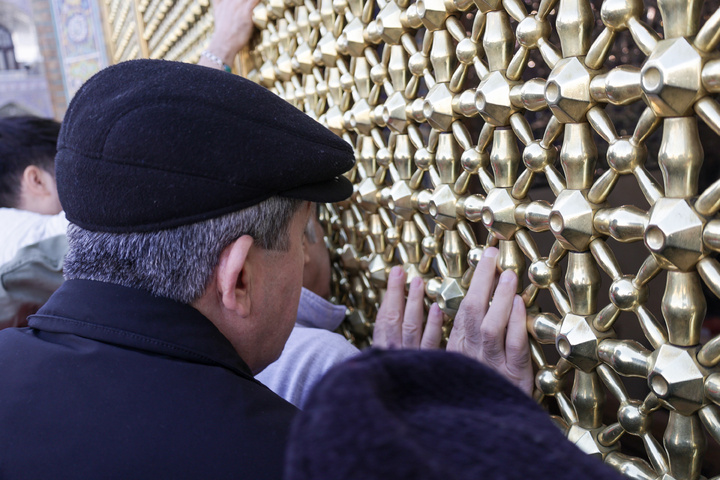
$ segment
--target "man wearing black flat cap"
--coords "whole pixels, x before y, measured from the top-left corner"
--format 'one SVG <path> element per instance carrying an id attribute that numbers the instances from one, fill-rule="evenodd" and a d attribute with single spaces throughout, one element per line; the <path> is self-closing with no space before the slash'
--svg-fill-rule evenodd
<path id="1" fill-rule="evenodd" d="M 218 70 L 173 62 L 141 60 L 116 65 L 98 73 L 79 90 L 68 109 L 59 138 L 56 172 L 61 203 L 70 222 L 65 270 L 66 281 L 25 328 L 0 331 L 0 382 L 5 392 L 0 398 L 0 475 L 4 478 L 280 478 L 285 440 L 295 409 L 252 377 L 279 356 L 295 321 L 303 274 L 303 236 L 313 201 L 330 202 L 348 198 L 353 186 L 341 175 L 354 165 L 353 150 L 347 143 L 275 95 L 254 83 Z"/>
<path id="2" fill-rule="evenodd" d="M 353 149 L 343 140 L 263 87 L 219 70 L 167 61 L 137 60 L 106 68 L 88 81 L 71 101 L 60 134 L 55 165 L 60 201 L 70 222 L 64 284 L 29 321 L 29 328 L 2 330 L 0 339 L 0 478 L 198 479 L 246 478 L 256 480 L 281 478 L 285 446 L 295 409 L 252 377 L 279 357 L 295 321 L 303 277 L 303 237 L 313 202 L 340 202 L 352 193 L 352 184 L 342 176 L 354 163 Z M 488 248 L 479 262 L 466 298 L 456 317 L 448 348 L 492 365 L 527 393 L 532 388 L 524 305 L 516 293 L 517 279 L 511 271 L 502 274 L 495 289 L 497 249 Z M 394 268 L 377 320 L 377 345 L 415 348 L 439 342 L 442 317 L 436 305 L 429 312 L 430 340 L 422 334 L 423 282 L 413 281 L 405 306 L 403 271 Z"/>

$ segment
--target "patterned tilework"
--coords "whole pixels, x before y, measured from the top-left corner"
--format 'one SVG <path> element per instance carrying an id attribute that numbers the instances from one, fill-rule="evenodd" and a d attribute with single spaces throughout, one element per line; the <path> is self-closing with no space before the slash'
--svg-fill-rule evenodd
<path id="1" fill-rule="evenodd" d="M 108 64 L 100 19 L 99 6 L 94 0 L 50 0 L 53 18 L 56 30 L 57 41 L 66 97 L 70 99 L 86 79 Z"/>
<path id="2" fill-rule="evenodd" d="M 50 0 L 32 0 L 31 2 L 33 17 L 37 32 L 39 46 L 43 59 L 45 75 L 47 79 L 49 93 L 55 118 L 60 119 L 64 116 L 68 101 L 65 92 L 63 78 L 63 73 L 61 67 L 56 39 Z"/>

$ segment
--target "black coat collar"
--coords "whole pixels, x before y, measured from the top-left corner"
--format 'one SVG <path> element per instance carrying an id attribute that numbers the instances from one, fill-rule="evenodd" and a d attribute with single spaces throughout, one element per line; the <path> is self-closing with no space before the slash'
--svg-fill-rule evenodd
<path id="1" fill-rule="evenodd" d="M 253 378 L 249 368 L 233 348 L 231 344 L 209 320 L 193 307 L 165 298 L 155 296 L 146 291 L 108 283 L 86 280 L 68 280 L 56 291 L 38 313 L 30 317 L 29 326 L 35 329 L 57 333 L 67 333 L 125 347 L 166 355 L 198 363 L 220 365 L 244 377 Z"/>

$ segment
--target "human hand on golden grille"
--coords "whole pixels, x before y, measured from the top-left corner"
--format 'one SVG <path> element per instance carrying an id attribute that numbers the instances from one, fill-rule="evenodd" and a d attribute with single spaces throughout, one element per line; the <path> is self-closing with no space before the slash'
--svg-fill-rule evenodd
<path id="1" fill-rule="evenodd" d="M 520 297 L 516 295 L 517 276 L 509 269 L 498 277 L 496 267 L 497 249 L 488 247 L 477 267 L 467 294 L 460 305 L 446 349 L 463 354 L 484 363 L 500 373 L 516 386 L 529 395 L 532 391 L 533 379 L 528 340 L 525 325 L 525 307 Z M 378 312 L 373 339 L 373 346 L 383 348 L 438 348 L 441 340 L 442 314 L 436 303 L 431 306 L 425 328 L 423 301 L 424 292 L 422 279 L 418 276 L 411 282 L 406 303 L 404 297 L 405 273 L 401 267 L 394 267 L 389 275 L 387 291 Z"/>
<path id="2" fill-rule="evenodd" d="M 525 306 L 521 298 L 515 294 L 518 280 L 516 274 L 508 269 L 498 276 L 496 265 L 498 249 L 487 247 L 477 266 L 467 293 L 460 305 L 448 342 L 447 350 L 462 353 L 491 367 L 528 395 L 531 395 L 533 387 L 533 374 L 530 358 L 529 343 L 526 328 L 526 315 Z"/>
<path id="3" fill-rule="evenodd" d="M 404 298 L 406 274 L 402 268 L 398 266 L 392 269 L 388 279 L 388 287 L 376 319 L 373 336 L 373 346 L 381 348 L 396 348 L 427 349 L 438 348 L 442 339 L 442 331 L 443 315 L 437 304 L 432 305 L 429 312 L 426 325 L 424 327 L 424 286 L 421 278 L 417 277 L 411 282 L 406 303 Z"/>

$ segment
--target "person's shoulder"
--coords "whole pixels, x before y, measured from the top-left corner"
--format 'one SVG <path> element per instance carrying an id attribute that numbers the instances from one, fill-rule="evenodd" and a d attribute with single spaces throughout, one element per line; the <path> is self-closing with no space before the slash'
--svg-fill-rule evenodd
<path id="1" fill-rule="evenodd" d="M 302 407 L 304 401 L 313 385 L 332 367 L 358 354 L 358 349 L 341 335 L 319 328 L 306 327 L 296 324 L 279 359 L 255 377 L 284 398 L 295 405 Z"/>
<path id="2" fill-rule="evenodd" d="M 289 378 L 315 376 L 319 378 L 322 374 L 333 366 L 345 360 L 358 354 L 359 350 L 341 335 L 323 329 L 307 327 L 296 325 L 286 343 L 280 358 L 256 377 L 263 383 L 273 388 L 269 377 L 283 372 L 278 379 L 281 384 Z"/>
<path id="3" fill-rule="evenodd" d="M 0 210 L 0 219 L 4 220 L 17 221 L 21 220 L 30 219 L 40 215 L 34 212 L 19 209 L 15 208 L 3 207 Z"/>
<path id="4" fill-rule="evenodd" d="M 348 356 L 357 354 L 359 350 L 343 336 L 334 332 L 319 328 L 305 327 L 296 325 L 293 329 L 285 349 L 292 348 L 297 348 L 306 351 L 322 351 L 329 355 L 346 355 Z"/>
<path id="5" fill-rule="evenodd" d="M 0 232 L 0 264 L 7 262 L 23 247 L 57 235 L 65 235 L 68 223 L 63 211 L 56 215 L 45 215 L 33 212 L 11 208 L 0 208 L 0 224 L 3 228 Z"/>
<path id="6" fill-rule="evenodd" d="M 25 230 L 33 230 L 42 227 L 50 230 L 45 236 L 50 236 L 63 233 L 64 234 L 68 224 L 64 211 L 62 211 L 57 214 L 44 214 L 22 209 L 4 207 L 0 209 L 0 222 L 7 227 L 6 231 L 11 232 L 18 229 Z"/>

